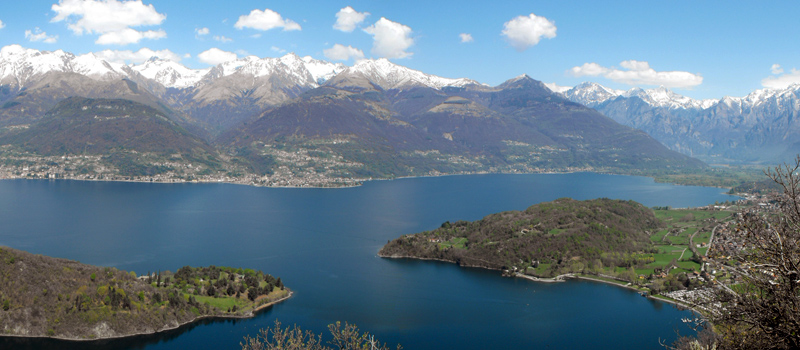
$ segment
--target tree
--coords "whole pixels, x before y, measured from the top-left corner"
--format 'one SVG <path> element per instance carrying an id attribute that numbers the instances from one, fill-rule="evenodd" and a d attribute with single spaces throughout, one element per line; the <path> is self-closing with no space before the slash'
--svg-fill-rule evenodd
<path id="1" fill-rule="evenodd" d="M 777 212 L 767 213 L 752 211 L 740 213 L 737 229 L 743 249 L 732 257 L 736 263 L 730 270 L 742 277 L 742 282 L 731 287 L 720 283 L 705 303 L 711 313 L 709 319 L 720 336 L 719 347 L 725 349 L 800 349 L 800 260 L 800 173 L 800 155 L 794 165 L 784 164 L 766 172 L 767 176 L 780 186 L 781 190 L 774 198 Z"/>
<path id="2" fill-rule="evenodd" d="M 273 328 L 261 329 L 255 337 L 245 336 L 244 341 L 240 343 L 242 350 L 336 350 L 388 350 L 389 348 L 386 344 L 382 344 L 367 332 L 361 332 L 356 325 L 338 323 L 327 325 L 333 339 L 327 342 L 334 347 L 322 345 L 322 335 L 316 335 L 309 330 L 304 331 L 296 326 L 284 328 L 277 319 Z M 401 345 L 397 345 L 397 350 L 402 349 Z"/>

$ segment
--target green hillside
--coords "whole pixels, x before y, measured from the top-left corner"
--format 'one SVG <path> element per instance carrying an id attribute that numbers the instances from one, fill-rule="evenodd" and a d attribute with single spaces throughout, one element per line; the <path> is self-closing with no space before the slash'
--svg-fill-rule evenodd
<path id="1" fill-rule="evenodd" d="M 249 317 L 258 307 L 284 299 L 290 294 L 279 279 L 259 271 L 219 267 L 196 268 L 186 267 L 180 269 L 174 274 L 167 272 L 137 278 L 135 274 L 115 269 L 88 265 L 73 261 L 36 255 L 3 246 L 0 250 L 0 279 L 3 286 L 0 290 L 0 327 L 6 335 L 34 337 L 55 337 L 65 339 L 98 339 L 156 332 L 174 328 L 206 316 L 235 317 Z"/>

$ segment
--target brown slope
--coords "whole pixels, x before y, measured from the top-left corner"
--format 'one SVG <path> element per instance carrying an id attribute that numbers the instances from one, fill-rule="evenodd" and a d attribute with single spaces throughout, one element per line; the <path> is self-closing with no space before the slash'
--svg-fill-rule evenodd
<path id="1" fill-rule="evenodd" d="M 216 152 L 206 143 L 190 133 L 156 109 L 133 101 L 118 99 L 91 99 L 72 97 L 61 101 L 38 122 L 26 129 L 0 136 L 0 144 L 15 145 L 40 155 L 68 155 L 80 154 L 103 155 L 116 150 L 127 150 L 139 152 L 151 152 L 166 155 L 177 153 L 212 155 Z"/>

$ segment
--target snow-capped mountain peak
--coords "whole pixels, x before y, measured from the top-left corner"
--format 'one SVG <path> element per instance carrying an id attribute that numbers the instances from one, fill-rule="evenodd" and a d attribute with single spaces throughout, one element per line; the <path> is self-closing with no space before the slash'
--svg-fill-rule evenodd
<path id="1" fill-rule="evenodd" d="M 705 109 L 717 104 L 719 100 L 710 99 L 704 100 L 697 100 L 684 96 L 678 94 L 663 86 L 653 89 L 642 89 L 637 87 L 626 91 L 608 88 L 593 82 L 584 82 L 563 93 L 564 96 L 573 101 L 592 107 L 597 106 L 607 101 L 617 98 L 638 98 L 651 106 L 655 107 L 673 109 Z"/>
<path id="2" fill-rule="evenodd" d="M 311 87 L 316 87 L 317 85 L 308 69 L 307 69 L 303 60 L 293 53 L 291 53 L 278 58 L 263 58 L 250 60 L 236 70 L 234 74 L 247 75 L 251 76 L 255 78 L 278 76 L 284 77 L 293 83 L 298 86 Z"/>
<path id="3" fill-rule="evenodd" d="M 123 69 L 124 65 L 120 63 L 111 63 L 104 60 L 91 53 L 87 53 L 87 54 L 76 56 L 71 62 L 72 71 L 76 73 L 91 77 L 97 79 L 118 79 L 126 76 Z"/>
<path id="4" fill-rule="evenodd" d="M 131 69 L 138 72 L 145 77 L 156 81 L 166 87 L 179 88 L 185 88 L 196 85 L 211 69 L 202 69 L 196 70 L 190 69 L 176 62 L 156 57 L 152 57 L 143 63 L 139 65 L 132 66 Z"/>
<path id="5" fill-rule="evenodd" d="M 599 84 L 591 82 L 584 82 L 562 93 L 564 96 L 571 100 L 591 107 L 602 103 L 610 99 L 616 98 L 624 93 L 624 91 L 607 88 Z"/>
<path id="6" fill-rule="evenodd" d="M 436 89 L 440 89 L 447 86 L 454 86 L 458 87 L 478 83 L 472 80 L 463 78 L 457 79 L 445 78 L 428 74 L 392 63 L 386 58 L 378 59 L 366 59 L 357 61 L 354 66 L 346 69 L 342 74 L 349 75 L 360 75 L 384 89 L 397 89 L 408 86 L 415 86 L 420 85 Z"/>
<path id="7" fill-rule="evenodd" d="M 122 65 L 109 63 L 90 53 L 79 56 L 59 50 L 53 51 L 42 51 L 25 48 L 19 45 L 9 45 L 0 49 L 0 83 L 6 84 L 13 83 L 21 87 L 30 81 L 33 77 L 52 72 L 76 73 L 98 80 L 121 78 L 125 76 Z"/>
<path id="8" fill-rule="evenodd" d="M 345 70 L 347 67 L 340 63 L 335 64 L 333 63 L 314 59 L 310 56 L 304 56 L 302 59 L 306 67 L 314 79 L 318 84 L 322 84 L 339 73 Z"/>
<path id="9" fill-rule="evenodd" d="M 656 107 L 660 107 L 672 109 L 704 109 L 716 104 L 719 100 L 696 100 L 676 93 L 663 86 L 653 89 L 644 90 L 639 88 L 634 88 L 621 95 L 627 97 L 638 97 L 650 105 Z"/>

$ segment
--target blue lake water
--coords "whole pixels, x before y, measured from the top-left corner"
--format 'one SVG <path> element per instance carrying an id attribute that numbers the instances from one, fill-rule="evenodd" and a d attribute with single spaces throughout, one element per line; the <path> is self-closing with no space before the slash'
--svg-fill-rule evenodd
<path id="1" fill-rule="evenodd" d="M 660 349 L 659 339 L 673 340 L 677 329 L 683 334 L 691 333 L 679 320 L 692 314 L 614 286 L 584 281 L 550 284 L 501 277 L 498 271 L 464 268 L 441 262 L 383 259 L 375 255 L 382 245 L 400 235 L 433 229 L 445 221 L 475 220 L 494 212 L 525 209 L 530 205 L 563 197 L 586 199 L 602 197 L 636 200 L 648 206 L 698 206 L 732 199 L 723 189 L 659 184 L 648 178 L 585 173 L 520 175 L 471 175 L 368 182 L 362 187 L 339 189 L 281 189 L 222 184 L 168 184 L 18 180 L 0 181 L 0 244 L 35 253 L 138 272 L 177 269 L 185 265 L 250 267 L 278 276 L 296 293 L 293 298 L 245 320 L 210 320 L 162 334 L 102 342 L 73 342 L 0 338 L 0 348 L 161 349 L 207 348 L 236 349 L 245 335 L 255 335 L 258 329 L 271 326 L 275 319 L 320 333 L 337 320 L 353 322 L 391 345 L 401 343 L 405 349 L 526 349 L 537 348 L 560 349 Z"/>

